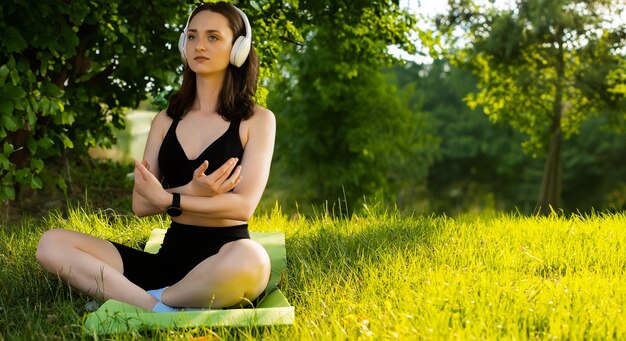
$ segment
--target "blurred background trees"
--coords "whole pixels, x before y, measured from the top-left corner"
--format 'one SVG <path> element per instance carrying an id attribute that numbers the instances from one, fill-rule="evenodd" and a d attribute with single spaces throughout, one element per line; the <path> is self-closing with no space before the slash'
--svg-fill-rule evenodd
<path id="1" fill-rule="evenodd" d="M 277 114 L 278 130 L 273 169 L 265 200 L 288 207 L 327 203 L 340 213 L 357 209 L 366 201 L 378 201 L 410 210 L 456 213 L 475 209 L 514 210 L 529 213 L 540 207 L 576 211 L 626 208 L 626 124 L 626 78 L 623 1 L 523 0 L 508 2 L 509 8 L 488 2 L 450 0 L 448 10 L 433 20 L 418 15 L 393 0 L 287 0 L 234 1 L 249 15 L 254 29 L 254 43 L 262 62 L 262 85 L 256 97 Z M 0 179 L 0 200 L 10 202 L 33 194 L 30 188 L 48 190 L 57 187 L 71 197 L 70 164 L 94 146 L 111 146 L 124 128 L 126 111 L 141 104 L 160 111 L 178 84 L 181 65 L 175 44 L 192 6 L 180 1 L 72 1 L 12 1 L 0 5 Z M 414 55 L 420 46 L 435 59 L 407 62 L 390 52 L 390 45 Z M 99 184 L 118 176 L 131 168 L 115 166 L 116 171 L 102 174 Z"/>
<path id="2" fill-rule="evenodd" d="M 478 6 L 478 2 L 462 0 L 451 0 L 449 12 L 437 18 L 437 26 L 448 46 L 451 60 L 457 65 L 471 69 L 478 79 L 478 91 L 468 95 L 466 99 L 471 108 L 480 106 L 493 122 L 506 122 L 526 136 L 523 146 L 527 153 L 545 158 L 545 164 L 536 209 L 543 213 L 549 213 L 552 209 L 561 207 L 563 160 L 563 140 L 579 133 L 582 123 L 591 117 L 605 116 L 615 129 L 624 122 L 624 98 L 616 93 L 610 75 L 621 69 L 626 41 L 626 24 L 615 20 L 624 9 L 624 1 L 598 0 L 594 1 L 568 0 L 518 0 L 511 3 L 511 7 L 500 9 L 495 4 Z"/>
<path id="3" fill-rule="evenodd" d="M 301 16 L 298 26 L 305 41 L 282 54 L 280 74 L 272 85 L 268 104 L 279 116 L 276 155 L 277 170 L 272 178 L 282 182 L 280 187 L 287 188 L 287 202 L 296 200 L 337 203 L 347 202 L 358 207 L 365 197 L 391 201 L 406 199 L 414 187 L 420 186 L 432 161 L 433 150 L 432 137 L 426 125 L 425 118 L 417 106 L 410 106 L 407 96 L 403 95 L 396 86 L 393 73 L 383 73 L 383 69 L 398 61 L 389 54 L 388 45 L 395 45 L 414 50 L 409 37 L 416 19 L 392 1 L 371 0 L 365 1 L 304 1 L 299 8 Z"/>

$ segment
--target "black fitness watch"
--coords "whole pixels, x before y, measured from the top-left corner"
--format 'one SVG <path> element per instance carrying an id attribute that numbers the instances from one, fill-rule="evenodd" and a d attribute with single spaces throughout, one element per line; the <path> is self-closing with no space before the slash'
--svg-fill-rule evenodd
<path id="1" fill-rule="evenodd" d="M 166 212 L 169 216 L 176 217 L 181 215 L 182 214 L 182 210 L 180 206 L 180 194 L 178 193 L 173 193 L 173 198 L 171 206 L 167 208 Z"/>

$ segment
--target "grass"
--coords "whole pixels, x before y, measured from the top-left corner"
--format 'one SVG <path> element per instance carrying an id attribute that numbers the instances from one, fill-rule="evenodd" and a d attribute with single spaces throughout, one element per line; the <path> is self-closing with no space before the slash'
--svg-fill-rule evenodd
<path id="1" fill-rule="evenodd" d="M 309 218 L 285 215 L 277 208 L 270 213 L 257 215 L 249 226 L 257 231 L 283 231 L 286 235 L 288 266 L 281 287 L 296 310 L 296 322 L 293 326 L 270 328 L 200 328 L 113 335 L 104 339 L 176 339 L 180 340 L 253 339 L 272 340 L 436 339 L 625 339 L 626 314 L 622 311 L 626 305 L 626 213 L 542 217 L 505 214 L 470 215 L 457 217 L 409 215 L 373 208 L 351 217 L 341 219 L 322 214 Z M 43 231 L 57 227 L 74 229 L 140 247 L 152 228 L 166 226 L 167 222 L 159 218 L 142 219 L 80 207 L 62 213 L 53 213 L 42 219 L 24 218 L 18 223 L 0 228 L 0 340 L 53 339 L 91 339 L 80 332 L 89 299 L 73 292 L 38 266 L 34 258 L 37 241 Z"/>

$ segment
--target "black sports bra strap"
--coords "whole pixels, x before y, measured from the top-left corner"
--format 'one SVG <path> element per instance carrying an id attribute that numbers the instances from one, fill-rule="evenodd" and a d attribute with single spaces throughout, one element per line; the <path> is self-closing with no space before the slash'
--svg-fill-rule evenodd
<path id="1" fill-rule="evenodd" d="M 168 134 L 171 131 L 175 131 L 177 126 L 181 120 L 182 119 L 173 119 L 173 121 L 170 126 L 168 130 Z"/>
<path id="2" fill-rule="evenodd" d="M 168 130 L 165 135 L 164 138 L 165 139 L 169 137 L 170 139 L 172 138 L 176 138 L 176 128 L 180 120 L 181 119 L 173 119 L 173 121 L 168 129 Z"/>
<path id="3" fill-rule="evenodd" d="M 238 133 L 241 120 L 239 119 L 235 120 L 230 122 L 229 130 L 235 130 L 236 133 Z"/>

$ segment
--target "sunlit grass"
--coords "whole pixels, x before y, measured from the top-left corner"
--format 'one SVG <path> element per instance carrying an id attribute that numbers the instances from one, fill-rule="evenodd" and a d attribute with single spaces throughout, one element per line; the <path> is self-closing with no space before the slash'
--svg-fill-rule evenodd
<path id="1" fill-rule="evenodd" d="M 270 213 L 257 215 L 249 225 L 255 231 L 285 231 L 288 265 L 280 286 L 297 312 L 294 326 L 271 328 L 201 328 L 133 333 L 109 336 L 114 339 L 154 338 L 159 339 L 187 339 L 197 337 L 228 339 L 287 339 L 291 340 L 382 339 L 623 339 L 626 335 L 626 317 L 623 310 L 626 305 L 626 215 L 622 213 L 561 217 L 530 217 L 502 214 L 453 217 L 405 215 L 395 211 L 367 210 L 348 219 L 340 219 L 321 214 L 315 217 L 287 216 L 277 209 Z M 80 333 L 87 298 L 75 293 L 39 268 L 33 257 L 37 241 L 43 231 L 56 227 L 71 228 L 141 248 L 152 228 L 166 226 L 167 222 L 159 218 L 145 219 L 117 216 L 111 211 L 96 213 L 89 209 L 76 208 L 63 215 L 55 213 L 42 220 L 24 219 L 19 226 L 3 226 L 0 234 L 0 339 L 90 338 Z"/>

